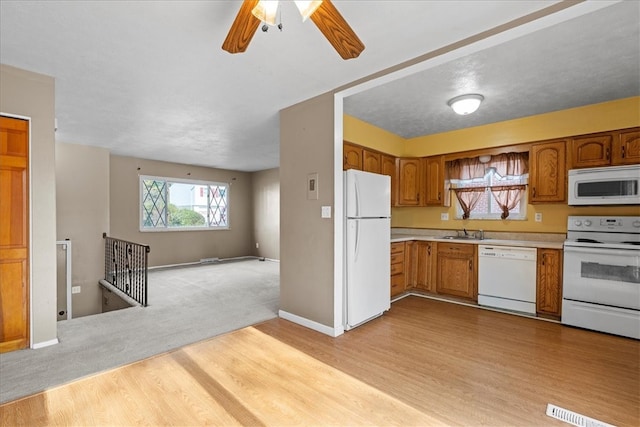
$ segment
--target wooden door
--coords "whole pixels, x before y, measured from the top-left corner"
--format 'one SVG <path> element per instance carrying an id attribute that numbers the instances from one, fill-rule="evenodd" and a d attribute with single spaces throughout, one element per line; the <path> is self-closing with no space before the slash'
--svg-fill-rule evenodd
<path id="1" fill-rule="evenodd" d="M 424 159 L 425 175 L 425 204 L 435 206 L 447 206 L 449 203 L 445 203 L 444 186 L 444 156 L 435 156 L 433 157 L 428 157 Z"/>
<path id="2" fill-rule="evenodd" d="M 381 157 L 380 153 L 375 152 L 367 150 L 368 149 L 363 149 L 363 171 L 370 172 L 380 174 L 381 172 Z"/>
<path id="3" fill-rule="evenodd" d="M 571 168 L 579 168 L 607 166 L 611 163 L 611 149 L 613 138 L 612 133 L 600 134 L 573 138 L 570 142 Z"/>
<path id="4" fill-rule="evenodd" d="M 422 181 L 421 160 L 418 158 L 400 158 L 398 161 L 399 174 L 398 172 L 399 182 L 399 187 L 397 197 L 398 199 L 397 204 L 400 206 L 421 206 Z"/>
<path id="5" fill-rule="evenodd" d="M 351 169 L 362 170 L 363 166 L 363 160 L 362 156 L 363 152 L 362 147 L 361 147 L 344 142 L 343 145 L 343 170 Z"/>
<path id="6" fill-rule="evenodd" d="M 389 155 L 381 154 L 381 174 L 390 176 L 391 182 L 391 206 L 397 206 L 397 192 L 396 185 L 397 187 L 396 168 L 396 161 L 395 157 Z"/>
<path id="7" fill-rule="evenodd" d="M 535 144 L 531 147 L 529 159 L 530 164 L 529 183 L 529 203 L 565 202 L 566 182 L 566 171 L 565 148 L 566 144 L 564 140 L 557 141 Z"/>
<path id="8" fill-rule="evenodd" d="M 616 139 L 614 139 L 612 163 L 617 165 L 634 164 L 640 164 L 640 128 L 639 128 L 625 130 L 620 132 Z"/>
<path id="9" fill-rule="evenodd" d="M 0 353 L 25 348 L 29 345 L 29 308 L 28 241 L 28 129 L 28 121 L 0 116 L 0 219 L 0 290 Z"/>

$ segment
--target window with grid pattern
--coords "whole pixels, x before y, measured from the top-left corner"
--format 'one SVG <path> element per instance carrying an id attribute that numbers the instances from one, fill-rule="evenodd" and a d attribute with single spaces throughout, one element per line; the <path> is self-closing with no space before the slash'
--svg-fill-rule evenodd
<path id="1" fill-rule="evenodd" d="M 147 231 L 222 229 L 229 229 L 229 185 L 225 183 L 173 179 L 160 177 L 140 176 L 140 231 Z"/>

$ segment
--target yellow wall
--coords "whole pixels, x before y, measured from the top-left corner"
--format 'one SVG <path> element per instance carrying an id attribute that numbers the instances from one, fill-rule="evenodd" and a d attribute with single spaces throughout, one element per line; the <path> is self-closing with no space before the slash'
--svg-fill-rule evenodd
<path id="1" fill-rule="evenodd" d="M 406 140 L 397 135 L 358 119 L 348 115 L 344 115 L 343 120 L 343 139 L 347 141 L 399 157 L 404 156 L 405 144 Z"/>
<path id="2" fill-rule="evenodd" d="M 640 126 L 640 96 L 625 99 L 555 112 L 460 130 L 404 140 L 396 135 L 386 144 L 394 150 L 379 148 L 386 146 L 381 140 L 387 132 L 367 123 L 347 116 L 344 122 L 344 139 L 398 156 L 418 157 L 491 147 L 496 147 L 629 127 Z M 565 233 L 568 215 L 640 215 L 640 207 L 570 207 L 565 204 L 535 204 L 527 207 L 527 220 L 455 220 L 455 207 L 405 207 L 392 209 L 392 227 L 398 227 L 482 230 L 512 232 Z M 542 213 L 542 222 L 534 222 L 534 213 Z M 450 220 L 441 222 L 441 213 L 448 213 Z M 368 140 L 376 141 L 376 145 L 367 144 Z"/>

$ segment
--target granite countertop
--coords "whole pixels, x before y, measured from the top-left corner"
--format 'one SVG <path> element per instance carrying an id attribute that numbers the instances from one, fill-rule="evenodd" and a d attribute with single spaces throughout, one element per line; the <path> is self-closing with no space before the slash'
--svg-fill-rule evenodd
<path id="1" fill-rule="evenodd" d="M 396 230 L 392 230 L 391 237 L 391 242 L 414 241 L 425 241 L 450 242 L 467 244 L 503 246 L 528 247 L 554 249 L 563 249 L 563 245 L 566 235 L 562 234 L 545 234 L 523 233 L 501 233 L 485 232 L 485 239 L 465 238 L 459 238 L 449 239 L 444 237 L 457 234 L 455 230 L 425 230 L 423 229 L 417 230 L 404 229 L 400 231 Z M 473 235 L 473 231 L 468 232 Z"/>

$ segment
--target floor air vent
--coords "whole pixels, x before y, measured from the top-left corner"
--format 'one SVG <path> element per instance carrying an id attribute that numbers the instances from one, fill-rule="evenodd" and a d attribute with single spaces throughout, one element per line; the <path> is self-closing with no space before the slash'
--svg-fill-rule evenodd
<path id="1" fill-rule="evenodd" d="M 546 414 L 551 417 L 579 427 L 613 427 L 613 426 L 604 422 L 570 411 L 548 403 Z"/>

